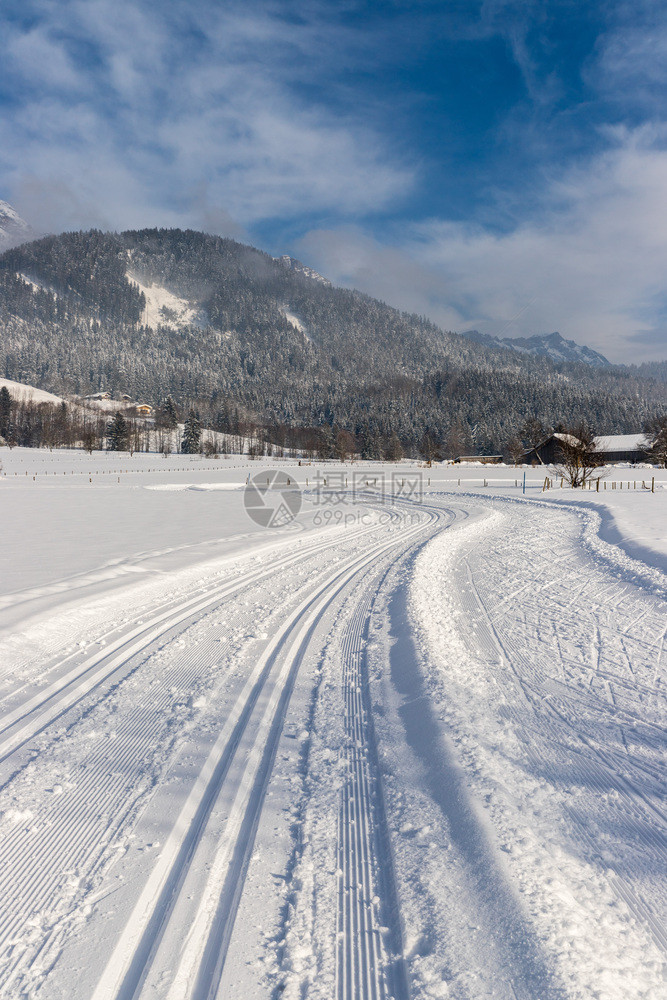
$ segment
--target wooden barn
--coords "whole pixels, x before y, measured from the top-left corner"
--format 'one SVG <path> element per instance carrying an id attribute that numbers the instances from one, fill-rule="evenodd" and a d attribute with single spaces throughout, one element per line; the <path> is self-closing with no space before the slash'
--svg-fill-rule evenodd
<path id="1" fill-rule="evenodd" d="M 596 437 L 595 442 L 599 453 L 606 464 L 625 463 L 634 464 L 647 461 L 647 455 L 641 444 L 646 441 L 646 434 L 631 434 L 629 435 L 615 435 Z"/>
<path id="2" fill-rule="evenodd" d="M 626 463 L 631 464 L 647 461 L 647 456 L 641 445 L 646 439 L 644 434 L 633 434 L 629 435 L 609 435 L 595 437 L 595 444 L 602 464 Z M 567 441 L 569 436 L 562 433 L 554 433 L 539 445 L 525 453 L 522 460 L 524 464 L 539 464 L 548 465 L 557 464 L 560 459 L 560 448 L 561 442 Z"/>

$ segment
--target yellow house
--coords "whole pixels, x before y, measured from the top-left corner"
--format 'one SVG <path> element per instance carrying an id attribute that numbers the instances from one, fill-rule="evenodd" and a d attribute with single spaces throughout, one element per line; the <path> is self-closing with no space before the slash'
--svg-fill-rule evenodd
<path id="1" fill-rule="evenodd" d="M 153 411 L 151 406 L 147 404 L 139 404 L 135 407 L 137 416 L 150 416 Z"/>

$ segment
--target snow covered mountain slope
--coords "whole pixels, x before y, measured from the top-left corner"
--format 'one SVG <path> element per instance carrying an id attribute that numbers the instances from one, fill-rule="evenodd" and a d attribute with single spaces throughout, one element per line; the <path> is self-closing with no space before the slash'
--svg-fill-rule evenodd
<path id="1" fill-rule="evenodd" d="M 85 396 L 104 385 L 116 399 L 125 393 L 156 405 L 172 392 L 227 422 L 235 412 L 256 422 L 308 427 L 334 423 L 364 437 L 367 448 L 393 432 L 411 450 L 429 433 L 455 455 L 464 450 L 500 453 L 522 426 L 528 412 L 537 415 L 544 424 L 569 423 L 584 417 L 602 433 L 632 432 L 664 408 L 667 388 L 611 366 L 595 368 L 588 364 L 556 365 L 548 358 L 516 350 L 495 350 L 442 330 L 422 317 L 406 314 L 354 290 L 332 287 L 301 268 L 234 241 L 192 231 L 155 229 L 115 233 L 68 233 L 41 239 L 0 254 L 0 370 L 9 377 Z M 33 283 L 28 289 L 16 281 L 21 273 Z"/>
<path id="2" fill-rule="evenodd" d="M 35 234 L 32 229 L 7 202 L 0 200 L 0 252 L 11 248 L 35 238 Z"/>
<path id="3" fill-rule="evenodd" d="M 6 387 L 11 395 L 12 399 L 19 401 L 29 401 L 39 403 L 48 403 L 55 404 L 63 402 L 63 398 L 44 390 L 36 388 L 30 385 L 3 378 L 0 378 L 0 388 Z"/>
<path id="4" fill-rule="evenodd" d="M 312 268 L 304 264 L 300 261 L 286 254 L 273 258 L 273 259 L 287 269 L 296 273 L 302 275 L 331 288 L 331 282 Z"/>
<path id="5" fill-rule="evenodd" d="M 128 270 L 127 276 L 130 282 L 135 285 L 144 296 L 145 302 L 142 318 L 143 325 L 156 329 L 159 325 L 175 330 L 182 329 L 191 326 L 202 328 L 207 325 L 208 319 L 205 309 L 197 302 L 176 295 L 168 289 L 158 284 L 149 283 L 147 279 L 141 279 Z"/>
<path id="6" fill-rule="evenodd" d="M 474 329 L 461 334 L 466 338 L 482 345 L 493 348 L 508 348 L 518 352 L 548 358 L 556 363 L 582 363 L 597 367 L 611 367 L 610 362 L 601 354 L 586 346 L 579 345 L 574 341 L 565 339 L 557 331 L 551 334 L 520 338 L 501 338 L 479 333 Z"/>

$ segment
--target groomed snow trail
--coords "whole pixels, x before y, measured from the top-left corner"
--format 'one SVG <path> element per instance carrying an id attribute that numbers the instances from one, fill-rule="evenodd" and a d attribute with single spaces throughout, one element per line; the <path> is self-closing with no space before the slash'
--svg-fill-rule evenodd
<path id="1" fill-rule="evenodd" d="M 295 679 L 316 625 L 343 587 L 377 560 L 403 548 L 435 518 L 424 513 L 406 530 L 397 513 L 380 527 L 371 507 L 363 527 L 331 533 L 282 553 L 193 599 L 173 603 L 166 611 L 126 623 L 121 635 L 99 635 L 108 644 L 91 656 L 57 656 L 36 693 L 32 684 L 16 684 L 9 693 L 2 739 L 5 808 L 2 841 L 4 917 L 0 919 L 3 988 L 25 995 L 60 996 L 59 959 L 77 935 L 84 934 L 93 905 L 117 893 L 124 902 L 106 912 L 118 936 L 94 987 L 90 968 L 81 995 L 126 998 L 137 996 L 204 997 L 216 992 L 261 808 Z M 166 834 L 140 850 L 155 857 L 134 860 L 136 882 L 129 886 L 125 877 L 135 829 L 152 811 L 154 825 Z M 247 636 L 253 606 L 264 649 L 254 654 L 255 629 Z M 109 947 L 98 938 L 96 959 Z M 113 871 L 120 885 L 106 882 Z"/>
<path id="2" fill-rule="evenodd" d="M 47 626 L 42 646 L 30 635 L 9 645 L 19 669 L 0 676 L 2 812 L 0 816 L 0 992 L 18 1000 L 399 1000 L 662 1000 L 667 962 L 667 786 L 664 773 L 666 607 L 662 580 L 596 539 L 594 514 L 542 505 L 444 494 L 420 504 L 371 494 L 353 499 L 366 516 L 345 527 L 294 537 L 214 570 L 191 591 L 166 580 L 119 622 L 103 598 L 86 612 L 65 614 L 71 636 Z"/>
<path id="3" fill-rule="evenodd" d="M 666 707 L 664 640 L 667 615 L 665 579 L 598 540 L 596 514 L 497 500 L 490 516 L 437 539 L 417 560 L 410 604 L 431 706 L 441 717 L 446 750 L 462 765 L 462 784 L 504 865 L 510 886 L 566 996 L 656 1000 L 667 992 L 667 785 L 664 766 Z M 427 887 L 434 909 L 445 919 L 444 894 Z"/>
<path id="4" fill-rule="evenodd" d="M 337 827 L 337 858 L 338 862 L 336 986 L 336 1000 L 384 1000 L 389 997 L 404 1000 L 410 995 L 402 952 L 402 938 L 382 794 L 369 694 L 366 655 L 370 612 L 376 587 L 384 582 L 385 573 L 358 602 L 340 646 L 344 708 L 344 729 L 347 740 L 342 752 L 344 781 Z"/>

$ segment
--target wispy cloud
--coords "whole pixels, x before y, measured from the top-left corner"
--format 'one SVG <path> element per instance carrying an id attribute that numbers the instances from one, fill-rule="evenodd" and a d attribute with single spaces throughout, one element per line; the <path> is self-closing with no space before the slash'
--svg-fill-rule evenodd
<path id="1" fill-rule="evenodd" d="M 446 5 L 439 0 L 343 0 L 224 0 L 8 0 L 0 14 L 4 45 L 0 71 L 0 192 L 35 226 L 49 231 L 82 227 L 192 226 L 236 236 L 272 249 L 297 250 L 330 276 L 458 329 L 470 326 L 511 335 L 559 330 L 621 360 L 667 353 L 663 276 L 666 270 L 667 116 L 660 93 L 666 77 L 667 17 L 660 0 L 582 4 L 521 0 L 484 0 L 480 4 Z"/>
<path id="2" fill-rule="evenodd" d="M 632 132 L 617 130 L 614 149 L 569 172 L 547 191 L 541 217 L 522 223 L 508 233 L 493 233 L 478 226 L 435 220 L 414 227 L 390 249 L 356 231 L 313 231 L 302 240 L 303 252 L 331 279 L 363 288 L 402 307 L 432 316 L 447 328 L 458 330 L 474 327 L 484 332 L 514 336 L 558 330 L 564 335 L 593 346 L 619 362 L 654 356 L 663 343 L 667 321 L 664 278 L 667 268 L 667 156 L 662 129 L 646 128 Z"/>
<path id="3" fill-rule="evenodd" d="M 116 227 L 146 224 L 202 224 L 216 217 L 237 230 L 261 220 L 311 214 L 320 218 L 363 216 L 382 208 L 413 183 L 413 169 L 390 154 L 389 147 L 362 115 L 334 108 L 312 90 L 314 52 L 324 61 L 359 48 L 359 35 L 328 22 L 318 4 L 305 5 L 301 18 L 282 18 L 279 4 L 254 4 L 250 14 L 239 4 L 158 4 L 123 0 L 72 0 L 54 5 L 26 4 L 26 24 L 14 22 L 8 32 L 4 90 L 13 104 L 0 123 L 0 182 L 26 215 L 46 228 L 102 223 Z M 202 189 L 207 207 L 201 212 Z"/>

